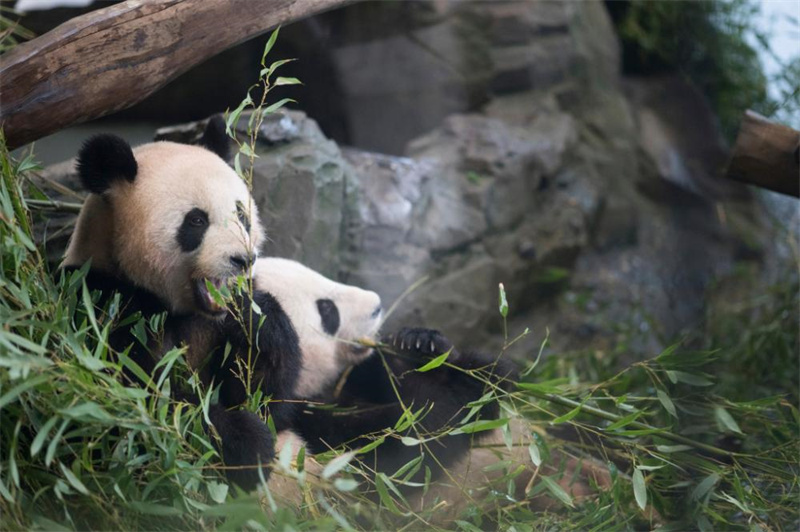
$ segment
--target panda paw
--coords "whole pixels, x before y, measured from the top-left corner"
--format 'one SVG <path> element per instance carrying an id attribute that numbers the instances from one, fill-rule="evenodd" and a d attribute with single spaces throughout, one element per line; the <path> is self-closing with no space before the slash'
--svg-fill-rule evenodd
<path id="1" fill-rule="evenodd" d="M 451 362 L 456 362 L 460 356 L 454 347 L 451 341 L 437 330 L 421 328 L 403 328 L 397 333 L 386 338 L 386 342 L 390 345 L 400 354 L 412 355 L 426 359 L 438 356 L 449 351 L 451 355 L 447 358 Z"/>
<path id="2" fill-rule="evenodd" d="M 249 493 L 261 483 L 261 478 L 268 479 L 271 471 L 270 467 L 274 457 L 274 441 L 271 433 L 267 426 L 256 414 L 243 410 L 227 410 L 215 404 L 209 411 L 209 419 L 219 435 L 219 443 L 212 439 L 212 443 L 221 455 L 226 467 L 226 475 L 229 481 Z"/>

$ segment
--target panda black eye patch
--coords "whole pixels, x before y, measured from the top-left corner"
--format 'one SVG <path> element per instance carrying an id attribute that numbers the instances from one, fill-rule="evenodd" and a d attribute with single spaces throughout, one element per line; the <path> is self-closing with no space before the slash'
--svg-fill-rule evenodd
<path id="1" fill-rule="evenodd" d="M 340 324 L 340 318 L 338 309 L 335 303 L 329 299 L 319 299 L 316 303 L 321 317 L 323 330 L 329 335 L 333 335 L 338 331 Z"/>
<path id="2" fill-rule="evenodd" d="M 180 247 L 183 252 L 189 252 L 198 248 L 203 240 L 204 235 L 209 225 L 209 218 L 207 213 L 203 210 L 195 207 L 186 214 L 176 236 L 177 241 Z"/>
<path id="3" fill-rule="evenodd" d="M 236 210 L 238 219 L 245 229 L 246 233 L 250 233 L 250 227 L 251 229 L 250 221 L 244 206 L 241 201 L 236 201 Z"/>

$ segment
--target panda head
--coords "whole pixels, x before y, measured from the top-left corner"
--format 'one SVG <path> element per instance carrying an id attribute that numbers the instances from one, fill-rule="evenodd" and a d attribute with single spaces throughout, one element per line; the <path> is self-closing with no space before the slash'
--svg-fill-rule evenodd
<path id="1" fill-rule="evenodd" d="M 372 349 L 360 343 L 374 341 L 380 327 L 382 312 L 380 297 L 374 292 L 336 282 L 294 261 L 277 258 L 259 258 L 254 267 L 254 282 L 257 290 L 270 293 L 278 302 L 292 323 L 299 338 L 303 361 L 295 392 L 302 397 L 313 397 L 335 382 L 345 369 L 362 361 L 371 353 Z"/>
<path id="2" fill-rule="evenodd" d="M 77 170 L 83 186 L 91 193 L 83 207 L 65 257 L 64 265 L 79 265 L 91 259 L 94 267 L 119 276 L 158 295 L 172 312 L 220 315 L 222 309 L 214 303 L 206 287 L 206 280 L 218 286 L 247 270 L 254 260 L 264 236 L 255 205 L 246 185 L 223 159 L 227 156 L 227 141 L 221 116 L 210 121 L 202 140 L 203 147 L 164 142 L 146 144 L 133 149 L 122 139 L 113 135 L 98 135 L 85 142 L 77 157 Z"/>

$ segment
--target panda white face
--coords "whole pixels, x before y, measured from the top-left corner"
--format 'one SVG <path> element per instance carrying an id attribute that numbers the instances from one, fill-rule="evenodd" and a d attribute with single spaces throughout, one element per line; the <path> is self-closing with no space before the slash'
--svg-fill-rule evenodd
<path id="1" fill-rule="evenodd" d="M 262 237 L 261 227 L 255 206 L 245 184 L 222 159 L 200 147 L 161 142 L 142 146 L 133 151 L 140 171 L 133 183 L 113 191 L 111 195 L 115 216 L 114 239 L 114 254 L 122 271 L 136 283 L 158 294 L 165 294 L 176 312 L 198 309 L 207 313 L 219 312 L 205 285 L 206 278 L 217 286 L 246 271 L 255 259 Z"/>
<path id="2" fill-rule="evenodd" d="M 78 158 L 79 174 L 92 193 L 84 205 L 64 261 L 64 265 L 79 265 L 91 258 L 94 266 L 125 277 L 160 297 L 176 313 L 201 313 L 217 316 L 224 315 L 223 309 L 214 302 L 206 287 L 206 279 L 218 287 L 247 270 L 254 261 L 264 236 L 255 205 L 245 184 L 221 157 L 202 147 L 165 142 L 149 143 L 132 150 L 122 139 L 106 136 L 88 141 Z"/>
<path id="3" fill-rule="evenodd" d="M 277 258 L 259 258 L 254 265 L 254 279 L 257 290 L 268 292 L 277 300 L 290 319 L 298 335 L 303 356 L 303 363 L 296 390 L 300 396 L 311 397 L 334 382 L 347 367 L 362 362 L 371 352 L 371 348 L 363 345 L 361 341 L 369 343 L 374 341 L 379 330 L 382 314 L 380 297 L 374 292 L 336 282 L 294 261 Z"/>

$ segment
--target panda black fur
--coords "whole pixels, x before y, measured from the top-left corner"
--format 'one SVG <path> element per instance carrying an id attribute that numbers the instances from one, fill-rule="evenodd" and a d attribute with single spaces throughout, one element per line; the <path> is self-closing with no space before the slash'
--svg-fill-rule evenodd
<path id="1" fill-rule="evenodd" d="M 258 415 L 232 408 L 244 402 L 244 388 L 231 370 L 232 361 L 223 363 L 216 354 L 229 341 L 235 356 L 250 349 L 248 335 L 251 303 L 246 296 L 240 298 L 237 306 L 243 309 L 244 322 L 217 306 L 204 284 L 207 279 L 218 286 L 248 269 L 255 259 L 264 234 L 254 204 L 245 184 L 225 162 L 228 144 L 221 117 L 210 120 L 202 139 L 204 148 L 159 141 L 132 149 L 123 139 L 112 135 L 94 136 L 85 143 L 77 158 L 77 170 L 84 187 L 91 192 L 83 206 L 62 265 L 69 272 L 92 260 L 86 279 L 88 289 L 102 292 L 97 305 L 102 309 L 116 291 L 122 297 L 117 322 L 129 324 L 113 328 L 108 341 L 116 354 L 129 349 L 129 357 L 154 379 L 158 359 L 171 348 L 186 344 L 189 365 L 201 370 L 205 384 L 221 383 L 221 403 L 211 408 L 209 418 L 220 437 L 221 453 L 227 466 L 254 466 L 229 470 L 229 479 L 248 490 L 259 482 L 257 464 L 270 464 L 274 451 L 271 433 Z M 300 367 L 299 341 L 281 306 L 268 294 L 259 294 L 254 301 L 271 319 L 265 321 L 257 335 L 254 379 L 268 396 L 285 397 L 293 391 Z M 148 319 L 162 313 L 166 315 L 163 337 L 149 339 L 148 346 L 141 346 L 130 332 L 137 313 Z M 277 402 L 269 410 L 280 429 L 294 417 L 291 402 Z M 135 384 L 144 385 L 134 373 L 126 370 L 125 377 Z M 196 403 L 190 393 L 178 396 Z"/>

